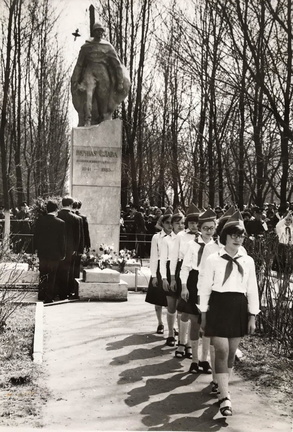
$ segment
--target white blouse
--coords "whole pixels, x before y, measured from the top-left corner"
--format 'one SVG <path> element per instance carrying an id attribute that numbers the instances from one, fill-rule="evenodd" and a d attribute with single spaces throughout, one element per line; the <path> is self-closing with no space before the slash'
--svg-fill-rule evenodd
<path id="1" fill-rule="evenodd" d="M 166 235 L 166 234 L 163 230 L 153 235 L 151 242 L 150 257 L 150 269 L 152 277 L 156 277 L 157 270 L 158 266 L 158 261 L 160 260 L 161 246 L 163 239 Z"/>
<path id="2" fill-rule="evenodd" d="M 228 292 L 239 292 L 244 294 L 247 296 L 249 313 L 256 314 L 259 312 L 259 299 L 254 260 L 240 249 L 238 252 L 233 258 L 237 258 L 238 263 L 242 266 L 244 273 L 242 277 L 237 266 L 233 261 L 232 273 L 223 285 L 223 282 L 228 261 L 221 256 L 227 253 L 223 246 L 218 252 L 212 254 L 206 259 L 204 277 L 199 280 L 198 286 L 200 298 L 200 303 L 199 307 L 202 312 L 206 312 L 208 309 L 208 303 L 212 291 L 216 291 L 221 293 Z"/>
<path id="3" fill-rule="evenodd" d="M 177 236 L 172 230 L 171 234 L 164 237 L 161 244 L 160 263 L 160 273 L 162 278 L 167 278 L 167 261 L 169 261 L 172 250 L 177 237 Z"/>
<path id="4" fill-rule="evenodd" d="M 170 255 L 170 271 L 171 275 L 175 275 L 176 268 L 178 261 L 183 260 L 185 254 L 187 250 L 189 242 L 195 239 L 195 234 L 192 234 L 189 229 L 184 231 L 182 231 L 177 234 L 176 239 L 174 243 L 174 246 Z"/>
<path id="5" fill-rule="evenodd" d="M 180 277 L 182 284 L 186 284 L 189 274 L 190 270 L 199 270 L 203 256 L 201 258 L 200 264 L 199 267 L 197 263 L 198 261 L 198 253 L 200 249 L 202 244 L 204 245 L 203 254 L 207 246 L 215 241 L 211 240 L 207 243 L 205 243 L 201 236 L 202 235 L 200 235 L 197 240 L 197 241 L 193 240 L 188 243 L 188 247 L 185 255 L 183 261 L 180 273 Z"/>
<path id="6" fill-rule="evenodd" d="M 277 224 L 275 228 L 276 233 L 279 239 L 279 242 L 283 244 L 292 245 L 293 243 L 293 224 L 291 224 L 287 226 L 285 223 L 285 219 L 281 219 Z"/>

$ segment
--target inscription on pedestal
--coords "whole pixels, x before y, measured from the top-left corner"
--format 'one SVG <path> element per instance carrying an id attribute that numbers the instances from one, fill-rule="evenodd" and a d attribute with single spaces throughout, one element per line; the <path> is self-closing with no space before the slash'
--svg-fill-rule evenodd
<path id="1" fill-rule="evenodd" d="M 73 174 L 73 182 L 75 183 L 87 185 L 115 185 L 121 182 L 120 178 L 118 179 L 116 174 L 120 172 L 121 153 L 120 149 L 114 149 L 100 148 L 96 149 L 88 146 L 89 147 L 74 147 L 73 164 L 75 168 Z"/>

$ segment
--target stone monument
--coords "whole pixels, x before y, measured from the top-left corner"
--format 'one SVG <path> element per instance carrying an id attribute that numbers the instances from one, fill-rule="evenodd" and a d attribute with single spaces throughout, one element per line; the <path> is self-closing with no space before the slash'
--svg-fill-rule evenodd
<path id="1" fill-rule="evenodd" d="M 78 127 L 73 129 L 72 133 L 71 172 L 71 195 L 82 202 L 83 211 L 88 218 L 92 248 L 97 249 L 101 243 L 112 245 L 117 252 L 119 247 L 120 220 L 121 170 L 122 146 L 122 123 L 120 119 L 111 120 L 113 113 L 117 106 L 127 96 L 130 86 L 130 82 L 125 68 L 121 63 L 113 46 L 102 38 L 105 28 L 99 23 L 94 23 L 92 30 L 93 38 L 89 39 L 81 48 L 71 79 L 71 88 L 73 104 L 79 115 Z"/>

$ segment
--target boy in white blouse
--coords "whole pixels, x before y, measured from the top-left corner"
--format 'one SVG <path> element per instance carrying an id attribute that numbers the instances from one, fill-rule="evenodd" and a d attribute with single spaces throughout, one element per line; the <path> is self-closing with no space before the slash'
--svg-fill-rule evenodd
<path id="1" fill-rule="evenodd" d="M 200 308 L 202 316 L 201 326 L 206 336 L 210 336 L 215 349 L 215 369 L 219 390 L 220 415 L 225 416 L 232 416 L 232 407 L 229 389 L 229 375 L 232 370 L 235 354 L 242 336 L 253 333 L 255 329 L 255 316 L 259 311 L 259 299 L 254 260 L 240 249 L 242 245 L 245 233 L 244 224 L 240 212 L 236 211 L 225 224 L 220 236 L 220 241 L 224 246 L 217 252 L 209 256 L 206 261 L 206 266 L 210 269 L 206 273 L 200 289 Z"/>

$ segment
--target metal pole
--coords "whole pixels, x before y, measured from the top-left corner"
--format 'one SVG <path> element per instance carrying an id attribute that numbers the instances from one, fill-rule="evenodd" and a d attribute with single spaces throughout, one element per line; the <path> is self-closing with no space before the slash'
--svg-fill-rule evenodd
<path id="1" fill-rule="evenodd" d="M 138 269 L 139 268 L 135 267 L 135 292 L 137 292 L 138 277 Z"/>

